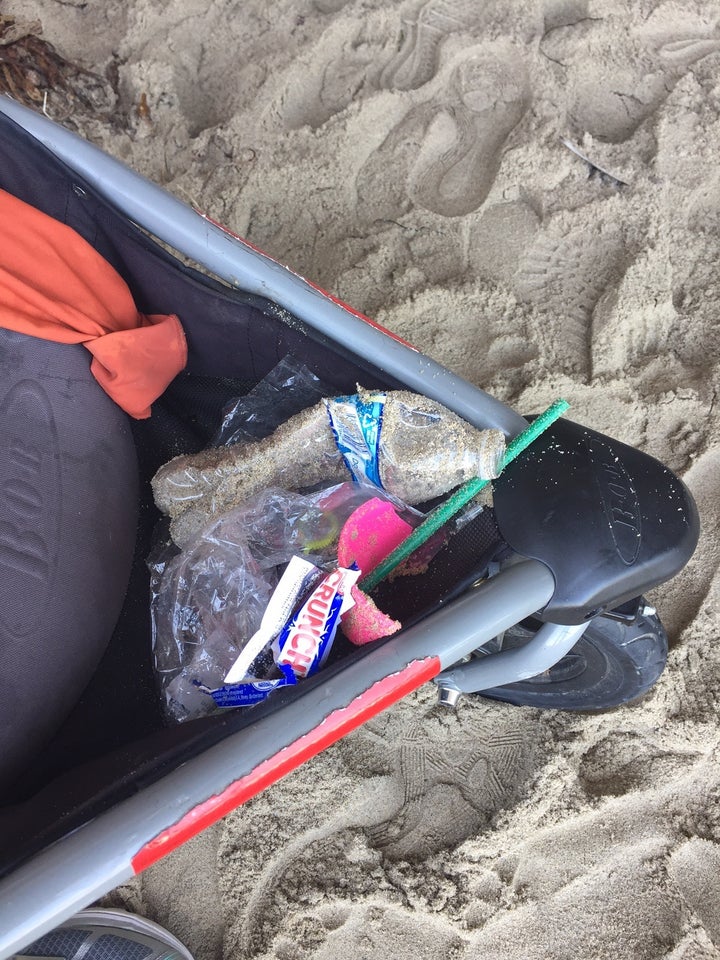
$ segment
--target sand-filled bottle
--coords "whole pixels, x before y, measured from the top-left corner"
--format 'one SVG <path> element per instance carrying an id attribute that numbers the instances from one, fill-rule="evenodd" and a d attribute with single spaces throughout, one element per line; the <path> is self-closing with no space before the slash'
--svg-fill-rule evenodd
<path id="1" fill-rule="evenodd" d="M 377 483 L 390 493 L 411 506 L 424 503 L 448 492 L 472 477 L 492 478 L 498 475 L 506 442 L 501 430 L 478 430 L 442 405 L 419 394 L 403 391 L 371 392 L 360 389 L 357 395 L 324 401 L 296 415 L 263 440 L 178 457 L 161 467 L 152 482 L 157 507 L 172 518 L 171 534 L 180 547 L 217 516 L 233 508 L 264 488 L 275 487 L 296 491 L 322 483 L 333 484 L 350 478 Z"/>

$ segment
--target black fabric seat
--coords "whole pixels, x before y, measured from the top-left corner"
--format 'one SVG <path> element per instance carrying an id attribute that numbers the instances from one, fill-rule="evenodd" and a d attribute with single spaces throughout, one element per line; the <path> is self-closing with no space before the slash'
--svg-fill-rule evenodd
<path id="1" fill-rule="evenodd" d="M 137 520 L 138 475 L 135 449 L 128 418 L 99 387 L 89 371 L 89 354 L 80 346 L 60 345 L 0 329 L 0 612 L 0 788 L 17 781 L 67 715 L 92 676 L 109 641 L 124 601 L 134 549 Z"/>

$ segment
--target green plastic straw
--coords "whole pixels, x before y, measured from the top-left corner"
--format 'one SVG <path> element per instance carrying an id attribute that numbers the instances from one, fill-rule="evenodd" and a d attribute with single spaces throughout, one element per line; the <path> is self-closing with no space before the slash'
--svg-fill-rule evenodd
<path id="1" fill-rule="evenodd" d="M 373 589 L 401 563 L 405 560 L 468 503 L 491 481 L 487 479 L 473 478 L 460 487 L 443 503 L 436 507 L 414 531 L 372 571 L 359 582 L 360 589 L 367 593 Z M 506 449 L 501 466 L 501 471 L 523 451 L 569 408 L 569 404 L 561 399 L 552 404 L 544 413 L 539 416 L 521 433 L 510 442 Z"/>

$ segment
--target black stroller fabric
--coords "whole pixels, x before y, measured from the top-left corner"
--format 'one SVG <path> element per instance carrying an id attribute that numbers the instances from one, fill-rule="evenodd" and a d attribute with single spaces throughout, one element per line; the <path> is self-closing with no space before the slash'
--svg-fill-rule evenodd
<path id="1" fill-rule="evenodd" d="M 89 357 L 81 347 L 64 347 L 3 332 L 1 396 L 12 401 L 15 382 L 35 383 L 45 377 L 66 470 L 61 511 L 69 521 L 56 535 L 63 576 L 54 581 L 49 601 L 37 606 L 39 627 L 30 637 L 32 598 L 11 577 L 3 589 L 3 621 L 0 656 L 12 677 L 5 674 L 0 751 L 7 780 L 0 789 L 0 846 L 5 857 L 1 872 L 137 788 L 141 778 L 157 779 L 170 766 L 226 735 L 226 728 L 243 724 L 242 717 L 217 717 L 179 729 L 163 729 L 152 672 L 146 559 L 157 519 L 148 480 L 160 464 L 180 452 L 198 450 L 209 441 L 225 402 L 255 385 L 283 356 L 293 352 L 317 368 L 341 391 L 352 389 L 363 367 L 319 342 L 312 342 L 303 327 L 267 301 L 234 291 L 182 264 L 120 214 L 17 125 L 0 114 L 0 187 L 77 230 L 127 281 L 139 310 L 148 313 L 179 313 L 188 338 L 189 366 L 154 407 L 152 419 L 132 424 L 98 389 L 89 373 Z M 39 426 L 16 404 L 3 424 L 3 447 L 37 441 Z M 6 541 L 19 522 L 6 512 L 0 518 Z M 82 405 L 84 425 L 78 432 L 77 405 Z M 370 363 L 369 382 L 383 382 Z M 139 496 L 137 490 L 136 450 L 140 468 Z M 97 664 L 112 632 L 103 662 Z M 50 505 L 42 521 L 50 522 Z"/>
<path id="2" fill-rule="evenodd" d="M 83 503 L 74 503 L 69 510 L 98 509 L 120 543 L 117 558 L 97 551 L 89 533 L 82 543 L 82 522 L 67 544 L 78 555 L 68 563 L 62 604 L 56 612 L 46 607 L 39 644 L 51 647 L 54 623 L 58 644 L 82 614 L 95 625 L 76 641 L 88 645 L 79 659 L 65 660 L 55 649 L 38 669 L 62 669 L 65 693 L 50 722 L 39 731 L 16 727 L 14 717 L 2 716 L 13 754 L 26 753 L 23 770 L 0 790 L 0 876 L 60 837 L 266 713 L 281 709 L 293 692 L 281 691 L 249 712 L 233 711 L 169 728 L 163 726 L 153 675 L 146 561 L 158 518 L 148 482 L 160 465 L 179 453 L 197 451 L 208 444 L 220 421 L 221 408 L 232 398 L 248 391 L 288 353 L 299 359 L 339 393 L 353 392 L 357 382 L 383 389 L 400 385 L 382 372 L 382 358 L 359 358 L 346 353 L 267 300 L 239 292 L 180 262 L 111 206 L 24 131 L 0 113 L 0 187 L 73 227 L 105 257 L 127 282 L 140 312 L 179 314 L 189 346 L 189 365 L 154 406 L 151 419 L 131 423 L 117 410 L 93 406 L 94 432 L 107 435 L 101 455 L 89 446 L 79 451 L 77 469 L 101 464 Z M 450 564 L 463 572 L 437 577 L 439 596 L 428 596 L 426 580 L 422 601 L 424 605 L 442 603 L 457 582 L 469 583 L 495 549 L 497 531 L 489 514 L 480 531 L 471 526 L 450 551 Z M 88 356 L 78 347 L 61 362 L 61 384 L 71 367 L 79 385 L 88 374 Z M 92 592 L 105 599 L 92 608 L 81 583 L 71 581 L 93 561 Z M 29 698 L 22 717 L 30 717 L 42 706 L 26 676 L 19 693 Z M 344 665 L 336 662 L 304 684 L 323 683 Z M 117 472 L 103 498 L 101 487 L 111 463 Z M 138 496 L 130 498 L 137 454 Z M 98 668 L 92 673 L 111 629 L 112 636 Z M 416 611 L 418 598 L 410 595 L 407 606 Z M 42 344 L 37 350 L 59 350 L 58 345 Z M 361 650 L 350 650 L 347 659 L 364 656 Z M 61 724 L 73 698 L 78 701 Z"/>

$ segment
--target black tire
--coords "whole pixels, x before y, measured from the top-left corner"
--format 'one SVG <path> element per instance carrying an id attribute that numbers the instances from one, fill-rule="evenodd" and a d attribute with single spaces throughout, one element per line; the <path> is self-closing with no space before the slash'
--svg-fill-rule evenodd
<path id="1" fill-rule="evenodd" d="M 668 646 L 667 636 L 660 620 L 654 613 L 640 615 L 634 623 L 628 624 L 602 616 L 594 620 L 570 652 L 545 673 L 531 679 L 483 691 L 480 696 L 524 706 L 575 711 L 592 711 L 612 708 L 634 700 L 648 691 L 660 676 L 666 663 Z M 525 621 L 505 632 L 503 650 L 522 646 L 532 637 L 540 625 L 538 621 Z"/>

